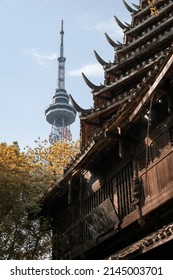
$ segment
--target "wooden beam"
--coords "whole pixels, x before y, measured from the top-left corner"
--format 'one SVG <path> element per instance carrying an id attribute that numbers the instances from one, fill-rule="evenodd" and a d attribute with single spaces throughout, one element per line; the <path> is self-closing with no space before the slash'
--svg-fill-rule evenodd
<path id="1" fill-rule="evenodd" d="M 161 72 L 160 73 L 153 84 L 150 88 L 146 94 L 143 98 L 142 100 L 133 112 L 129 118 L 129 119 L 131 122 L 143 106 L 148 100 L 151 96 L 156 88 L 157 87 L 164 76 L 166 74 L 173 63 L 173 55 L 171 55 L 170 59 L 168 61 Z"/>
<path id="2" fill-rule="evenodd" d="M 117 107 L 123 103 L 124 102 L 128 100 L 129 100 L 130 97 L 132 97 L 132 93 L 130 96 L 127 94 L 128 95 L 121 99 L 123 100 L 118 100 L 115 102 L 110 103 L 110 105 L 106 105 L 105 107 L 98 108 L 100 109 L 97 111 L 95 111 L 90 114 L 86 116 L 82 116 L 80 119 L 87 122 L 89 120 L 90 120 L 94 119 L 98 117 L 99 118 L 102 114 L 107 112 Z"/>
<path id="3" fill-rule="evenodd" d="M 123 138 L 122 137 L 121 135 L 116 133 L 112 131 L 107 131 L 107 129 L 104 133 L 104 136 L 107 137 L 108 137 L 117 141 L 118 141 Z"/>
<path id="4" fill-rule="evenodd" d="M 104 96 L 98 95 L 97 98 L 100 99 L 108 101 L 112 100 L 112 97 L 111 96 L 107 97 L 109 96 Z"/>
<path id="5" fill-rule="evenodd" d="M 84 123 L 95 127 L 100 128 L 103 126 L 101 125 L 103 124 L 94 122 L 87 120 L 85 120 Z"/>

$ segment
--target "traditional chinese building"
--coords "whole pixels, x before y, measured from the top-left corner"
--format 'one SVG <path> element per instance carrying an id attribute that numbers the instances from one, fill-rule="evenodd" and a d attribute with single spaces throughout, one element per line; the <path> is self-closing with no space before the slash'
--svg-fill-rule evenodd
<path id="1" fill-rule="evenodd" d="M 53 259 L 164 259 L 173 258 L 173 42 L 173 0 L 156 0 L 153 11 L 146 0 L 140 0 L 139 6 L 130 7 L 124 0 L 125 7 L 131 12 L 131 24 L 123 23 L 115 16 L 115 19 L 124 32 L 124 43 L 114 42 L 106 33 L 106 38 L 115 50 L 115 54 L 113 63 L 106 62 L 95 52 L 96 57 L 103 67 L 105 79 L 103 85 L 96 86 L 83 74 L 85 81 L 92 90 L 93 98 L 93 109 L 82 109 L 71 96 L 75 109 L 79 112 L 81 128 L 81 152 L 67 167 L 62 178 L 55 186 L 45 199 L 44 210 L 51 223 L 53 231 Z"/>

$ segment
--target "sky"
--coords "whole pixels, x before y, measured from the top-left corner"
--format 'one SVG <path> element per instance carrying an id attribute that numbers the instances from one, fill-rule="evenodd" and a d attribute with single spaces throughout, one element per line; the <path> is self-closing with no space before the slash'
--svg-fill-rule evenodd
<path id="1" fill-rule="evenodd" d="M 60 53 L 60 36 L 61 20 L 64 19 L 64 55 L 66 58 L 65 69 L 65 88 L 82 108 L 89 108 L 93 106 L 91 89 L 85 83 L 80 72 L 84 72 L 89 79 L 95 84 L 104 83 L 103 78 L 103 68 L 98 63 L 94 55 L 94 49 L 106 61 L 113 61 L 114 57 L 114 50 L 107 41 L 105 37 L 105 32 L 115 41 L 123 41 L 123 32 L 114 20 L 114 14 L 123 22 L 131 23 L 131 16 L 125 7 L 122 0 L 89 0 L 85 1 L 77 0 L 0 0 L 0 93 L 0 143 L 3 142 L 10 144 L 14 141 L 18 141 L 21 150 L 27 146 L 33 147 L 39 136 L 41 140 L 48 139 L 51 128 L 50 124 L 46 122 L 45 115 L 45 110 L 48 105 L 52 103 L 52 98 L 57 87 L 58 67 L 57 59 Z M 75 123 L 71 125 L 71 130 L 74 140 L 79 139 L 80 123 L 77 115 Z M 133 4 L 139 4 L 139 0 L 125 0 L 130 6 Z"/>

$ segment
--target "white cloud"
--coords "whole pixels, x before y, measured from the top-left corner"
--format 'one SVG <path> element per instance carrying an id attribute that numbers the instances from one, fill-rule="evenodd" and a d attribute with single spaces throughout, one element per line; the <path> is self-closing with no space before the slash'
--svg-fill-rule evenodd
<path id="1" fill-rule="evenodd" d="M 30 48 L 32 49 L 28 49 L 24 51 L 24 54 L 28 55 L 36 61 L 39 67 L 39 68 L 43 68 L 47 66 L 50 62 L 55 60 L 56 58 L 57 60 L 57 54 L 55 53 L 48 53 L 39 51 L 37 48 Z"/>
<path id="2" fill-rule="evenodd" d="M 111 32 L 111 33 L 115 32 L 116 28 L 115 21 L 113 18 L 111 18 L 105 21 L 100 21 L 95 24 L 94 29 L 100 32 Z"/>
<path id="3" fill-rule="evenodd" d="M 107 19 L 109 20 L 102 21 L 98 21 L 93 17 L 89 14 L 85 14 L 85 15 L 79 18 L 79 20 L 81 23 L 81 27 L 86 31 L 90 31 L 95 30 L 100 32 L 111 31 L 114 29 L 115 29 L 115 22 L 113 18 Z"/>
<path id="4" fill-rule="evenodd" d="M 95 77 L 103 76 L 103 70 L 101 66 L 99 65 L 101 64 L 95 63 L 89 63 L 85 65 L 84 65 L 81 67 L 77 69 L 72 70 L 69 72 L 70 76 L 81 76 L 81 73 L 84 72 L 84 74 Z"/>
<path id="5" fill-rule="evenodd" d="M 89 32 L 94 31 L 98 32 L 103 35 L 106 32 L 114 41 L 118 40 L 122 41 L 124 36 L 123 30 L 118 26 L 113 15 L 112 17 L 101 21 L 96 19 L 93 15 L 89 14 L 85 14 L 79 18 L 78 19 L 80 23 L 81 28 L 85 31 Z M 122 20 L 120 16 L 120 21 L 121 19 L 123 23 L 126 22 L 130 23 L 131 22 L 131 18 L 129 14 L 128 14 Z"/>
<path id="6" fill-rule="evenodd" d="M 96 31 L 102 34 L 106 33 L 105 32 L 112 36 L 116 36 L 118 38 L 116 39 L 122 38 L 123 34 L 123 32 L 117 25 L 115 21 L 114 17 L 112 17 L 108 19 L 103 21 L 99 21 L 95 19 L 91 15 L 87 14 L 79 18 L 80 24 L 80 25 L 84 31 Z"/>

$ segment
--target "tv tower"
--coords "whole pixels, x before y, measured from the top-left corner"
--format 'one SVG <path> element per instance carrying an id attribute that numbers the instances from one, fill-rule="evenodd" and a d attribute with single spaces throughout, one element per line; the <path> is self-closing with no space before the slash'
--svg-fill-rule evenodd
<path id="1" fill-rule="evenodd" d="M 47 107 L 45 111 L 46 119 L 51 126 L 51 132 L 49 136 L 49 139 L 50 143 L 55 143 L 59 141 L 65 140 L 70 141 L 72 140 L 72 135 L 70 129 L 70 125 L 75 121 L 76 115 L 76 111 L 73 107 L 73 106 L 69 104 L 69 96 L 65 89 L 65 63 L 66 59 L 64 56 L 64 40 L 63 19 L 61 22 L 61 28 L 60 35 L 61 39 L 60 46 L 60 57 L 57 59 L 58 63 L 58 87 L 53 97 L 52 104 L 51 104 Z"/>

